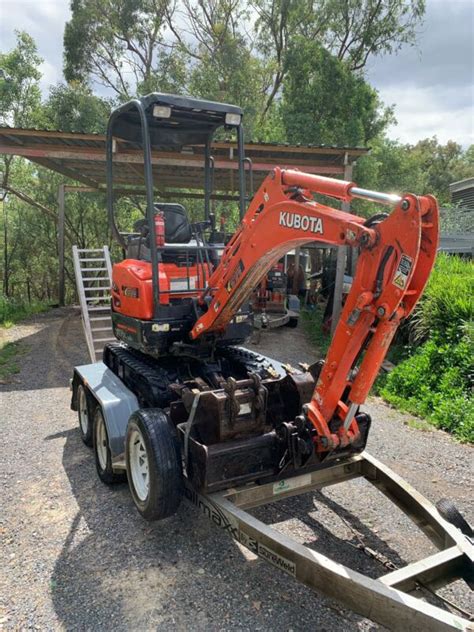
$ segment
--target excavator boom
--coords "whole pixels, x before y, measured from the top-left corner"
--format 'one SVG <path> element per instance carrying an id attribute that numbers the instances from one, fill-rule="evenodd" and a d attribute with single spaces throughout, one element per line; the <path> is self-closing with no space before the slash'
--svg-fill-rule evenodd
<path id="1" fill-rule="evenodd" d="M 228 244 L 219 265 L 210 277 L 208 287 L 201 297 L 201 305 L 208 308 L 196 322 L 191 332 L 192 339 L 214 332 L 224 331 L 253 289 L 273 265 L 290 249 L 315 241 L 341 246 L 359 247 L 360 251 L 356 274 L 315 388 L 311 402 L 304 407 L 304 417 L 316 431 L 314 440 L 319 451 L 325 451 L 354 442 L 359 436 L 355 415 L 359 405 L 364 402 L 376 377 L 400 322 L 412 311 L 424 288 L 435 260 L 438 243 L 438 206 L 434 197 L 405 194 L 402 198 L 358 189 L 354 183 L 276 168 L 264 181 L 255 196 L 240 226 Z M 312 192 L 347 202 L 357 196 L 396 206 L 390 215 L 378 215 L 370 220 L 325 205 L 314 200 Z M 330 424 L 335 418 L 343 423 Z"/>

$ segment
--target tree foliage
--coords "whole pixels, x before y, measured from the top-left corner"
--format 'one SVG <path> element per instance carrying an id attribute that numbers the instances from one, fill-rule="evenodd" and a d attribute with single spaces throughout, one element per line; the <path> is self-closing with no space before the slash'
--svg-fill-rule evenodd
<path id="1" fill-rule="evenodd" d="M 14 127 L 33 127 L 40 121 L 41 92 L 39 86 L 41 75 L 38 68 L 42 61 L 37 52 L 37 48 L 31 36 L 24 32 L 16 31 L 16 46 L 10 51 L 6 53 L 0 53 L 0 67 L 3 72 L 3 78 L 0 78 L 0 125 L 6 125 Z M 11 165 L 13 160 L 13 156 L 2 156 L 0 162 L 0 170 L 2 177 L 0 184 L 4 186 L 8 184 Z"/>
<path id="2" fill-rule="evenodd" d="M 263 104 L 262 85 L 264 70 L 260 59 L 253 55 L 243 34 L 238 27 L 244 16 L 235 9 L 238 2 L 211 2 L 207 8 L 202 2 L 193 4 L 186 2 L 188 16 L 193 15 L 193 28 L 196 35 L 197 45 L 188 50 L 193 59 L 187 83 L 189 93 L 200 97 L 238 104 L 244 109 L 245 115 L 247 136 L 252 137 L 255 130 L 254 125 Z"/>
<path id="3" fill-rule="evenodd" d="M 24 32 L 16 31 L 16 46 L 8 53 L 0 53 L 0 67 L 3 71 L 4 78 L 0 80 L 0 124 L 18 127 L 26 127 L 34 125 L 38 118 L 38 113 L 41 100 L 41 93 L 39 87 L 39 81 L 41 77 L 39 69 L 42 60 L 38 54 L 36 46 L 31 36 Z"/>
<path id="4" fill-rule="evenodd" d="M 91 78 L 100 84 L 112 90 L 120 100 L 125 100 L 135 92 L 142 92 L 149 88 L 150 79 L 158 70 L 158 64 L 167 58 L 167 45 L 164 40 L 165 19 L 170 3 L 166 0 L 72 0 L 71 4 L 72 18 L 66 25 L 64 37 L 64 73 L 67 81 L 87 82 Z"/>
<path id="5" fill-rule="evenodd" d="M 288 142 L 319 143 L 347 146 L 366 145 L 372 139 L 380 134 L 392 118 L 391 109 L 382 108 L 376 91 L 361 77 L 353 73 L 346 64 L 332 55 L 318 43 L 302 38 L 296 38 L 287 56 L 287 64 L 292 70 L 287 76 L 283 89 L 281 108 L 282 123 Z"/>
<path id="6" fill-rule="evenodd" d="M 303 41 L 319 45 L 353 72 L 361 71 L 371 56 L 395 52 L 403 45 L 414 43 L 416 25 L 420 23 L 424 12 L 424 0 L 268 0 L 115 0 L 71 0 L 72 17 L 66 26 L 64 39 L 65 53 L 65 76 L 68 81 L 94 82 L 107 87 L 121 100 L 135 94 L 156 90 L 176 92 L 185 91 L 208 98 L 233 100 L 246 109 L 251 128 L 267 130 L 266 121 L 274 118 L 273 105 L 277 101 L 286 78 L 295 70 L 291 60 L 297 42 Z"/>
<path id="7" fill-rule="evenodd" d="M 17 31 L 16 36 L 16 46 L 10 51 L 6 53 L 0 53 L 0 66 L 3 72 L 3 77 L 0 81 L 0 124 L 21 127 L 33 127 L 40 120 L 40 111 L 41 97 L 39 86 L 40 73 L 38 67 L 42 61 L 37 52 L 36 46 L 32 38 L 26 33 Z M 23 258 L 25 253 L 21 243 L 21 233 L 24 228 L 23 216 L 18 212 L 9 213 L 5 201 L 5 193 L 1 202 L 2 264 L 2 280 L 3 292 L 7 297 L 11 290 L 11 283 L 17 260 Z M 0 159 L 0 189 L 7 190 L 12 181 L 21 180 L 24 171 L 30 167 L 26 163 L 21 164 L 10 155 L 2 155 Z"/>
<path id="8" fill-rule="evenodd" d="M 308 42 L 318 43 L 339 60 L 345 62 L 350 71 L 362 71 L 370 57 L 397 52 L 404 44 L 414 45 L 416 33 L 416 26 L 421 22 L 425 9 L 425 0 L 391 0 L 385 2 L 375 0 L 252 0 L 251 5 L 258 17 L 255 23 L 258 49 L 271 67 L 272 81 L 267 94 L 267 101 L 264 111 L 266 113 L 277 95 L 287 75 L 293 72 L 293 66 L 288 63 L 288 57 L 295 45 L 295 40 L 303 38 Z"/>
<path id="9" fill-rule="evenodd" d="M 0 193 L 3 189 L 0 214 L 1 248 L 2 255 L 0 266 L 4 296 L 16 298 L 23 296 L 39 300 L 50 299 L 57 295 L 57 190 L 64 178 L 25 160 L 11 155 L 1 155 L 0 160 Z M 24 33 L 17 33 L 17 44 L 10 52 L 0 54 L 0 67 L 5 78 L 0 79 L 0 123 L 25 128 L 37 126 L 72 131 L 104 131 L 110 105 L 92 94 L 89 89 L 79 85 L 53 87 L 45 104 L 41 100 L 39 65 L 41 61 L 32 38 Z M 80 197 L 70 195 L 66 217 L 66 235 L 70 244 L 77 243 L 85 247 L 89 244 L 102 242 L 107 234 L 107 226 L 103 196 Z M 69 248 L 67 248 L 66 273 L 72 289 L 74 280 Z"/>
<path id="10" fill-rule="evenodd" d="M 78 82 L 72 82 L 68 85 L 59 84 L 51 88 L 47 99 L 42 110 L 43 124 L 50 129 L 74 132 L 105 133 L 107 122 L 112 103 L 93 94 L 90 88 Z"/>
<path id="11" fill-rule="evenodd" d="M 443 145 L 435 137 L 422 140 L 415 144 L 403 144 L 383 137 L 374 139 L 370 154 L 360 159 L 356 167 L 355 177 L 360 185 L 386 191 L 399 192 L 410 191 L 419 194 L 431 193 L 435 195 L 442 206 L 450 204 L 449 184 L 456 181 L 472 176 L 474 169 L 474 145 L 465 150 L 457 143 L 450 141 Z"/>
<path id="12" fill-rule="evenodd" d="M 417 307 L 411 325 L 414 331 L 416 346 L 409 349 L 409 355 L 387 376 L 380 393 L 390 402 L 407 411 L 426 418 L 439 427 L 452 432 L 462 440 L 474 442 L 474 400 L 472 396 L 474 367 L 474 296 L 472 290 L 474 283 L 474 264 L 456 257 L 440 254 L 423 296 Z"/>

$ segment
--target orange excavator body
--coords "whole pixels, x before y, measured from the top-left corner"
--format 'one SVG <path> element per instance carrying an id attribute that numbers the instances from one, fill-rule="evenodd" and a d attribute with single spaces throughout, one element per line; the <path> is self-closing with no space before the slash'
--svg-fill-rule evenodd
<path id="1" fill-rule="evenodd" d="M 153 320 L 152 264 L 148 261 L 130 259 L 126 259 L 113 265 L 112 301 L 114 312 L 142 320 Z M 210 266 L 206 263 L 184 267 L 178 265 L 174 263 L 161 263 L 158 271 L 159 283 L 159 299 L 160 305 L 170 305 L 170 296 L 175 302 L 191 296 L 198 296 L 205 286 L 210 274 Z"/>

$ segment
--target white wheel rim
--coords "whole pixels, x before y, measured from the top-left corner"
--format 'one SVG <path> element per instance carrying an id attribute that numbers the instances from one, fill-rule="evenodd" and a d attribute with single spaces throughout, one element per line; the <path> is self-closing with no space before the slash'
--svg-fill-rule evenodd
<path id="1" fill-rule="evenodd" d="M 98 410 L 96 421 L 96 450 L 99 463 L 102 470 L 105 470 L 107 466 L 107 435 L 104 420 L 101 412 Z"/>
<path id="2" fill-rule="evenodd" d="M 137 429 L 133 429 L 130 436 L 129 445 L 129 463 L 132 480 L 135 491 L 139 499 L 144 502 L 147 498 L 149 493 L 149 466 L 148 457 L 144 440 L 141 432 Z"/>
<path id="3" fill-rule="evenodd" d="M 89 426 L 89 419 L 88 415 L 86 394 L 84 388 L 85 387 L 80 386 L 79 391 L 79 421 L 81 430 L 84 436 L 87 435 L 88 430 Z"/>

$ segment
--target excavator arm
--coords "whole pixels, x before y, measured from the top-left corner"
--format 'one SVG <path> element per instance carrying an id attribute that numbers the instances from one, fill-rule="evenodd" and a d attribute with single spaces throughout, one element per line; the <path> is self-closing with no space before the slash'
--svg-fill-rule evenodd
<path id="1" fill-rule="evenodd" d="M 314 241 L 357 247 L 360 252 L 355 276 L 310 402 L 304 406 L 302 417 L 311 430 L 316 449 L 323 452 L 355 442 L 360 435 L 355 416 L 359 406 L 365 401 L 401 320 L 409 315 L 423 291 L 435 260 L 438 243 L 438 206 L 434 197 L 406 194 L 401 198 L 358 189 L 354 183 L 276 168 L 262 183 L 238 229 L 226 247 L 221 261 L 209 279 L 208 289 L 201 297 L 200 302 L 205 311 L 195 324 L 191 332 L 192 339 L 211 333 L 223 331 L 234 317 L 252 290 L 276 262 L 290 249 Z M 356 196 L 396 206 L 390 215 L 377 215 L 370 220 L 321 204 L 313 199 L 312 192 L 348 202 Z"/>

